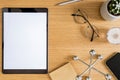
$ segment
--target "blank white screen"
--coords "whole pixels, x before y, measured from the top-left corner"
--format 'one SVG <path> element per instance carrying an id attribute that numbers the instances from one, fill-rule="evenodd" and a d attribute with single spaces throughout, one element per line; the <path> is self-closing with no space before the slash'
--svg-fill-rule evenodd
<path id="1" fill-rule="evenodd" d="M 46 60 L 47 56 L 47 41 L 46 43 L 47 37 L 46 38 L 47 31 L 47 13 L 12 13 L 4 12 L 4 69 L 47 69 L 47 64 Z"/>

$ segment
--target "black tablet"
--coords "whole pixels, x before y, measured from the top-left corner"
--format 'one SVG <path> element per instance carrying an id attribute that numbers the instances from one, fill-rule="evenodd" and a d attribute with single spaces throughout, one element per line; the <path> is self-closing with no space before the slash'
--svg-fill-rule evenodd
<path id="1" fill-rule="evenodd" d="M 48 9 L 46 8 L 3 8 L 2 11 L 2 49 L 2 71 L 3 73 L 18 74 L 31 74 L 38 73 L 36 74 L 43 73 L 41 74 L 47 73 L 48 69 Z"/>

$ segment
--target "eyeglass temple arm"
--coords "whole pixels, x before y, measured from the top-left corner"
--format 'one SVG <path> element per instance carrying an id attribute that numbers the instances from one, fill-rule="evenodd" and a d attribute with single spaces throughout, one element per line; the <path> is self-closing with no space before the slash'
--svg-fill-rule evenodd
<path id="1" fill-rule="evenodd" d="M 87 21 L 91 28 L 97 35 L 99 37 L 98 33 L 96 32 L 90 22 L 84 17 L 85 20 Z"/>
<path id="2" fill-rule="evenodd" d="M 94 32 L 93 30 L 92 36 L 90 41 L 93 41 L 94 36 Z"/>
<path id="3" fill-rule="evenodd" d="M 91 41 L 93 41 L 94 35 L 95 32 L 99 38 L 99 36 L 97 32 L 96 32 L 90 22 L 86 19 L 86 20 L 90 26 L 93 31 L 91 38 L 90 42 Z"/>

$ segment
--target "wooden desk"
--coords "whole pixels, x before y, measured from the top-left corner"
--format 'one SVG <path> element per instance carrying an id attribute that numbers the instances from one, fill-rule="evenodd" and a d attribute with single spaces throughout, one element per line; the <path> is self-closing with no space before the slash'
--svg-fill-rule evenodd
<path id="1" fill-rule="evenodd" d="M 97 40 L 97 39 L 92 42 L 91 42 L 86 38 L 82 35 L 80 31 L 81 27 L 80 25 L 75 23 L 72 16 L 71 15 L 74 11 L 74 10 L 79 8 L 84 9 L 87 13 L 89 17 L 89 20 L 95 25 L 97 25 L 97 28 L 101 30 L 105 30 L 106 31 L 112 27 L 120 26 L 120 20 L 114 21 L 112 22 L 108 21 L 104 21 L 101 17 L 99 11 L 99 9 L 101 5 L 105 0 L 85 0 L 82 2 L 78 2 L 73 4 L 62 6 L 53 6 L 57 3 L 62 1 L 64 0 L 0 0 L 0 8 L 7 7 L 45 7 L 49 8 L 49 72 L 50 72 L 60 66 L 69 61 L 67 58 L 72 55 L 77 55 L 85 61 L 88 62 L 89 54 L 88 55 L 89 50 L 94 49 L 95 49 L 98 54 L 102 54 L 104 57 L 104 59 L 97 64 L 96 65 L 97 68 L 106 73 L 108 73 L 109 72 L 105 65 L 105 60 L 115 52 L 118 51 L 120 51 L 120 45 L 113 45 L 109 43 L 106 41 L 101 41 Z M 0 80 L 50 80 L 49 76 L 46 74 L 47 75 L 39 74 L 2 74 L 1 70 L 0 73 Z M 79 73 L 84 70 L 86 66 L 82 65 L 84 64 L 79 64 L 75 62 L 71 61 L 71 62 L 78 74 Z M 92 74 L 93 80 L 105 80 L 103 76 L 94 71 L 92 71 Z M 0 34 L 1 42 L 1 51 L 2 49 L 2 25 L 0 25 L 0 29 L 1 35 Z M 2 20 L 2 13 L 0 15 L 1 20 Z M 2 63 L 0 66 L 0 69 L 2 69 Z M 2 58 L 2 50 L 0 56 Z M 0 20 L 0 24 L 2 24 L 2 21 L 1 22 Z M 2 62 L 1 60 L 3 59 L 0 59 L 0 62 Z"/>

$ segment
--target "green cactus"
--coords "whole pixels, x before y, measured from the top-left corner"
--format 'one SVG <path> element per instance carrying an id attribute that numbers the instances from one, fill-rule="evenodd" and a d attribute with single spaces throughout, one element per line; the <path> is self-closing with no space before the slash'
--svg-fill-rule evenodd
<path id="1" fill-rule="evenodd" d="M 110 13 L 116 16 L 120 15 L 120 0 L 111 0 L 108 5 L 108 9 L 109 13 Z"/>

